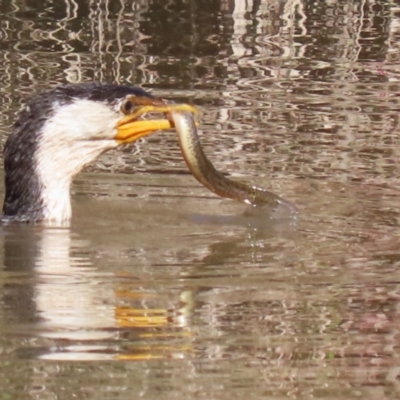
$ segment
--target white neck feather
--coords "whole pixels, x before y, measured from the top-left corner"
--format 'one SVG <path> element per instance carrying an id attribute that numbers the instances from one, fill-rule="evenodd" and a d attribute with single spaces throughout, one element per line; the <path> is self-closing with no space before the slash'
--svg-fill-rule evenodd
<path id="1" fill-rule="evenodd" d="M 54 225 L 68 225 L 71 215 L 70 190 L 72 179 L 89 163 L 96 159 L 101 153 L 118 145 L 113 138 L 116 134 L 115 127 L 119 117 L 117 113 L 104 104 L 85 100 L 76 100 L 73 104 L 60 106 L 56 104 L 54 115 L 47 121 L 42 130 L 41 139 L 36 156 L 37 173 L 41 186 L 41 195 L 43 203 L 44 219 Z"/>

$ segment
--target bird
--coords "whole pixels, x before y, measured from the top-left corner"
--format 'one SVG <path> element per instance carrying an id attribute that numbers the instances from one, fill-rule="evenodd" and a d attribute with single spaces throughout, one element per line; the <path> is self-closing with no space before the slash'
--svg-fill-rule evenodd
<path id="1" fill-rule="evenodd" d="M 51 225 L 68 225 L 71 218 L 70 186 L 73 179 L 82 169 L 106 151 L 137 140 L 159 130 L 166 130 L 173 127 L 166 114 L 171 110 L 192 112 L 195 108 L 186 104 L 173 104 L 155 96 L 138 87 L 114 84 L 90 83 L 80 84 L 64 84 L 38 94 L 28 101 L 19 114 L 5 143 L 4 152 L 5 192 L 2 221 L 35 223 L 44 222 Z M 144 114 L 153 112 L 164 113 L 162 119 L 140 119 Z"/>

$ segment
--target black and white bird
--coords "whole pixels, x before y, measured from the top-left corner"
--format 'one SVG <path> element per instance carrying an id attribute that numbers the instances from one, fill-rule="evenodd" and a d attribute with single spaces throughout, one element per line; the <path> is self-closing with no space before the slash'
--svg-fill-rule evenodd
<path id="1" fill-rule="evenodd" d="M 38 95 L 28 102 L 18 117 L 6 142 L 4 150 L 5 194 L 3 209 L 3 219 L 24 222 L 38 222 L 43 221 L 57 225 L 68 223 L 71 217 L 70 187 L 73 179 L 84 167 L 105 151 L 136 140 L 158 130 L 166 130 L 172 127 L 168 118 L 144 120 L 140 118 L 146 113 L 153 112 L 167 113 L 172 110 L 190 111 L 193 107 L 183 104 L 169 104 L 139 88 L 109 84 L 77 84 L 75 85 L 64 85 Z"/>

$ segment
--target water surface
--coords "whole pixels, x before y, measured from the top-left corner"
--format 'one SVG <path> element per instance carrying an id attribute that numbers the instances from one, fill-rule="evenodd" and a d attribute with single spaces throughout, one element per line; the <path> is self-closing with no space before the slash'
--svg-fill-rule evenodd
<path id="1" fill-rule="evenodd" d="M 80 1 L 48 2 L 0 1 L 1 142 L 5 141 L 20 105 L 34 92 L 62 83 L 92 81 L 138 84 L 158 95 L 195 104 L 201 111 L 202 144 L 214 165 L 234 178 L 257 184 L 292 201 L 299 208 L 299 217 L 248 215 L 247 207 L 215 196 L 200 186 L 186 170 L 174 132 L 159 134 L 124 149 L 105 154 L 76 179 L 73 188 L 73 220 L 69 230 L 26 225 L 5 227 L 0 233 L 0 398 L 25 399 L 130 399 L 134 398 L 157 399 L 295 399 L 395 399 L 399 397 L 398 333 L 399 287 L 399 207 L 398 70 L 399 8 L 394 1 L 355 2 L 255 1 Z"/>

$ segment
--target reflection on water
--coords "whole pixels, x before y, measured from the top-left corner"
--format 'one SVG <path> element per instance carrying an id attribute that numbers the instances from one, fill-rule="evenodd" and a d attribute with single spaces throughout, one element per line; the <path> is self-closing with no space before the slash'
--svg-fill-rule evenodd
<path id="1" fill-rule="evenodd" d="M 130 272 L 100 271 L 94 267 L 89 256 L 80 254 L 80 250 L 90 248 L 90 243 L 73 237 L 69 229 L 19 227 L 9 226 L 4 240 L 5 270 L 4 288 L 13 295 L 4 297 L 5 305 L 12 312 L 11 319 L 17 319 L 15 329 L 32 331 L 37 338 L 50 339 L 41 341 L 30 349 L 25 349 L 28 353 L 40 359 L 65 360 L 146 359 L 172 357 L 176 357 L 190 349 L 190 339 L 186 344 L 179 340 L 192 337 L 185 322 L 188 315 L 191 292 L 187 290 L 176 294 L 176 300 L 167 304 L 159 299 L 153 289 L 137 284 L 135 277 Z M 15 285 L 17 270 L 22 282 Z M 134 343 L 131 347 L 127 344 L 129 336 Z M 122 346 L 120 342 L 122 337 L 126 343 Z"/>
<path id="2" fill-rule="evenodd" d="M 104 298 L 113 301 L 113 293 L 105 288 L 104 293 L 98 290 L 98 279 L 89 259 L 78 257 L 70 257 L 71 237 L 68 229 L 41 229 L 37 238 L 37 254 L 34 273 L 37 277 L 37 283 L 35 287 L 34 299 L 37 311 L 37 315 L 40 321 L 39 328 L 42 336 L 72 340 L 88 340 L 105 339 L 111 336 L 104 331 L 104 329 L 115 325 L 113 308 L 104 303 Z"/>
<path id="3" fill-rule="evenodd" d="M 186 169 L 174 133 L 158 135 L 116 152 L 107 153 L 78 178 L 73 189 L 73 220 L 71 229 L 44 229 L 38 226 L 9 226 L 0 231 L 0 375 L 0 397 L 18 399 L 124 398 L 171 399 L 313 398 L 326 399 L 398 399 L 399 253 L 399 137 L 398 83 L 400 8 L 390 0 L 305 2 L 301 0 L 98 1 L 68 0 L 52 2 L 14 0 L 0 2 L 1 142 L 5 140 L 16 112 L 31 92 L 64 82 L 97 81 L 139 84 L 161 96 L 193 103 L 201 109 L 201 139 L 207 155 L 221 172 L 275 192 L 296 204 L 300 217 L 254 215 L 242 205 L 220 199 L 199 186 Z"/>

